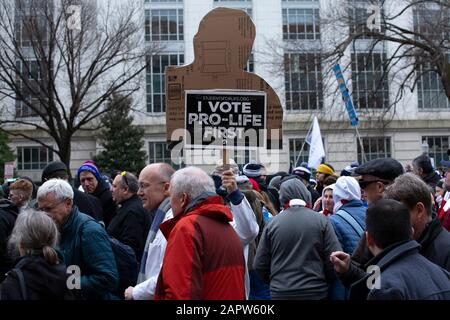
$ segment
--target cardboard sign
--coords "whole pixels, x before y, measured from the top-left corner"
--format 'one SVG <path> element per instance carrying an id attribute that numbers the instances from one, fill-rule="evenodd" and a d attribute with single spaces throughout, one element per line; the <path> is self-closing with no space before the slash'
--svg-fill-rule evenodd
<path id="1" fill-rule="evenodd" d="M 5 163 L 4 164 L 4 180 L 13 178 L 14 174 L 14 162 L 7 162 Z"/>
<path id="2" fill-rule="evenodd" d="M 167 139 L 169 143 L 179 141 L 179 137 L 172 136 L 175 130 L 185 128 L 186 102 L 186 91 L 193 90 L 224 90 L 236 92 L 257 91 L 266 92 L 266 109 L 267 149 L 282 149 L 282 127 L 283 113 L 280 101 L 277 95 L 267 82 L 256 74 L 243 71 L 250 56 L 256 33 L 255 26 L 250 18 L 244 11 L 226 8 L 216 8 L 207 14 L 200 23 L 198 32 L 194 38 L 194 45 L 195 59 L 193 63 L 182 67 L 166 67 L 166 117 Z"/>
<path id="3" fill-rule="evenodd" d="M 245 149 L 261 147 L 265 147 L 266 111 L 266 94 L 263 92 L 230 92 L 210 90 L 200 91 L 194 91 L 188 90 L 185 97 L 186 105 L 185 125 L 186 133 L 184 141 L 186 147 L 193 148 L 215 148 L 222 147 L 230 149 Z"/>

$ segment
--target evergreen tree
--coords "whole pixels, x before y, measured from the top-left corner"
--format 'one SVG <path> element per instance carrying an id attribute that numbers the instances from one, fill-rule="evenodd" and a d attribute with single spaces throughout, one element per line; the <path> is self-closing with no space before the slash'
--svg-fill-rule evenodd
<path id="1" fill-rule="evenodd" d="M 8 137 L 6 133 L 0 131 L 0 183 L 1 185 L 4 181 L 4 166 L 5 162 L 15 161 L 15 156 L 13 152 L 9 147 L 7 143 L 8 143 Z"/>
<path id="2" fill-rule="evenodd" d="M 133 117 L 129 114 L 131 110 L 132 99 L 128 97 L 124 97 L 120 95 L 114 95 L 108 102 L 107 109 L 109 110 L 102 116 L 101 121 L 103 128 L 100 132 L 101 145 L 106 149 L 99 153 L 94 159 L 96 164 L 102 172 L 106 172 L 111 174 L 116 170 L 123 171 L 125 170 L 133 173 L 138 174 L 146 164 L 146 152 L 142 150 L 144 143 L 143 138 L 145 129 L 132 125 Z"/>

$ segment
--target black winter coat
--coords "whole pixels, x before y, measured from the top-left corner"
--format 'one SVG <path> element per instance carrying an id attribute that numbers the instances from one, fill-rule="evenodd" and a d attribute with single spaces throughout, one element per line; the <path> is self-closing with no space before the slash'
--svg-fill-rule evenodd
<path id="1" fill-rule="evenodd" d="M 372 265 L 379 267 L 380 273 L 380 277 L 379 288 L 373 288 L 369 289 L 367 283 L 371 275 L 369 274 L 351 286 L 349 297 L 352 300 L 444 300 L 450 299 L 450 273 L 430 261 L 423 256 L 419 252 L 420 245 L 415 241 L 407 241 L 392 245 L 384 250 L 378 255 L 368 262 L 367 266 Z M 375 283 L 370 280 L 369 283 Z"/>
<path id="2" fill-rule="evenodd" d="M 102 206 L 103 220 L 106 228 L 109 224 L 114 216 L 116 215 L 117 209 L 116 203 L 113 201 L 112 194 L 108 186 L 105 181 L 102 180 L 98 182 L 97 188 L 94 191 L 92 195 L 96 197 L 100 200 Z"/>
<path id="3" fill-rule="evenodd" d="M 14 269 L 20 269 L 23 275 L 26 287 L 27 300 L 62 300 L 68 292 L 68 288 L 66 283 L 68 275 L 66 272 L 66 266 L 63 264 L 51 265 L 45 261 L 42 256 L 31 256 L 27 255 L 19 259 Z M 4 281 L 0 286 L 0 300 L 24 300 L 22 293 L 18 276 L 15 270 L 11 270 Z"/>
<path id="4" fill-rule="evenodd" d="M 111 221 L 107 229 L 108 234 L 125 244 L 131 247 L 134 251 L 138 262 L 140 263 L 150 226 L 150 215 L 147 210 L 143 208 L 142 201 L 137 195 L 133 195 L 132 197 L 122 202 L 115 217 Z"/>
<path id="5" fill-rule="evenodd" d="M 8 254 L 8 250 L 7 246 L 8 240 L 11 234 L 17 217 L 19 213 L 18 207 L 13 204 L 8 200 L 2 199 L 0 202 L 0 283 L 5 277 L 5 275 L 14 265 Z"/>
<path id="6" fill-rule="evenodd" d="M 96 197 L 87 193 L 82 192 L 74 188 L 74 198 L 73 200 L 75 205 L 79 208 L 80 212 L 87 214 L 93 218 L 98 221 L 102 219 L 103 215 L 102 210 L 102 204 L 100 200 Z"/>

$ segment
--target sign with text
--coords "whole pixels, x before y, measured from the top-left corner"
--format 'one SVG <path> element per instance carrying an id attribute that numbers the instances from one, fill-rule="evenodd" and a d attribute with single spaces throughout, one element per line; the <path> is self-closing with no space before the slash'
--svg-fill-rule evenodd
<path id="1" fill-rule="evenodd" d="M 244 91 L 245 92 L 230 91 L 208 90 L 187 90 L 185 93 L 186 108 L 185 123 L 185 146 L 189 148 L 212 148 L 245 149 L 261 147 L 265 147 L 266 137 L 266 125 L 267 121 L 266 106 L 266 92 Z"/>
<path id="2" fill-rule="evenodd" d="M 14 177 L 14 162 L 5 162 L 4 165 L 4 179 L 10 179 Z"/>
<path id="3" fill-rule="evenodd" d="M 350 95 L 343 76 L 342 71 L 339 64 L 338 64 L 333 67 L 333 70 L 337 79 L 338 85 L 342 95 L 342 98 L 345 104 L 350 120 L 352 126 L 357 126 L 359 121 Z"/>

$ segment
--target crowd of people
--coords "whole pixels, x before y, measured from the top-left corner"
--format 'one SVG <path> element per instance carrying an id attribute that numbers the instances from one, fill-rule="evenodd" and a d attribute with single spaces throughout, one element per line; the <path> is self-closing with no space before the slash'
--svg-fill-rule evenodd
<path id="1" fill-rule="evenodd" d="M 77 300 L 198 300 L 257 300 L 280 299 L 287 300 L 450 299 L 450 162 L 443 162 L 447 172 L 436 172 L 428 155 L 422 154 L 405 167 L 393 158 L 374 159 L 363 164 L 353 163 L 337 174 L 331 164 L 322 163 L 313 171 L 304 163 L 290 171 L 268 175 L 264 166 L 253 161 L 241 168 L 231 159 L 225 164 L 219 163 L 210 174 L 195 166 L 175 170 L 167 163 L 149 164 L 137 174 L 125 171 L 115 173 L 108 181 L 92 161 L 87 161 L 78 168 L 75 179 L 79 185 L 69 183 L 70 172 L 64 163 L 57 161 L 49 163 L 43 170 L 39 188 L 25 176 L 2 189 L 0 200 L 0 300 L 72 299 Z"/>

